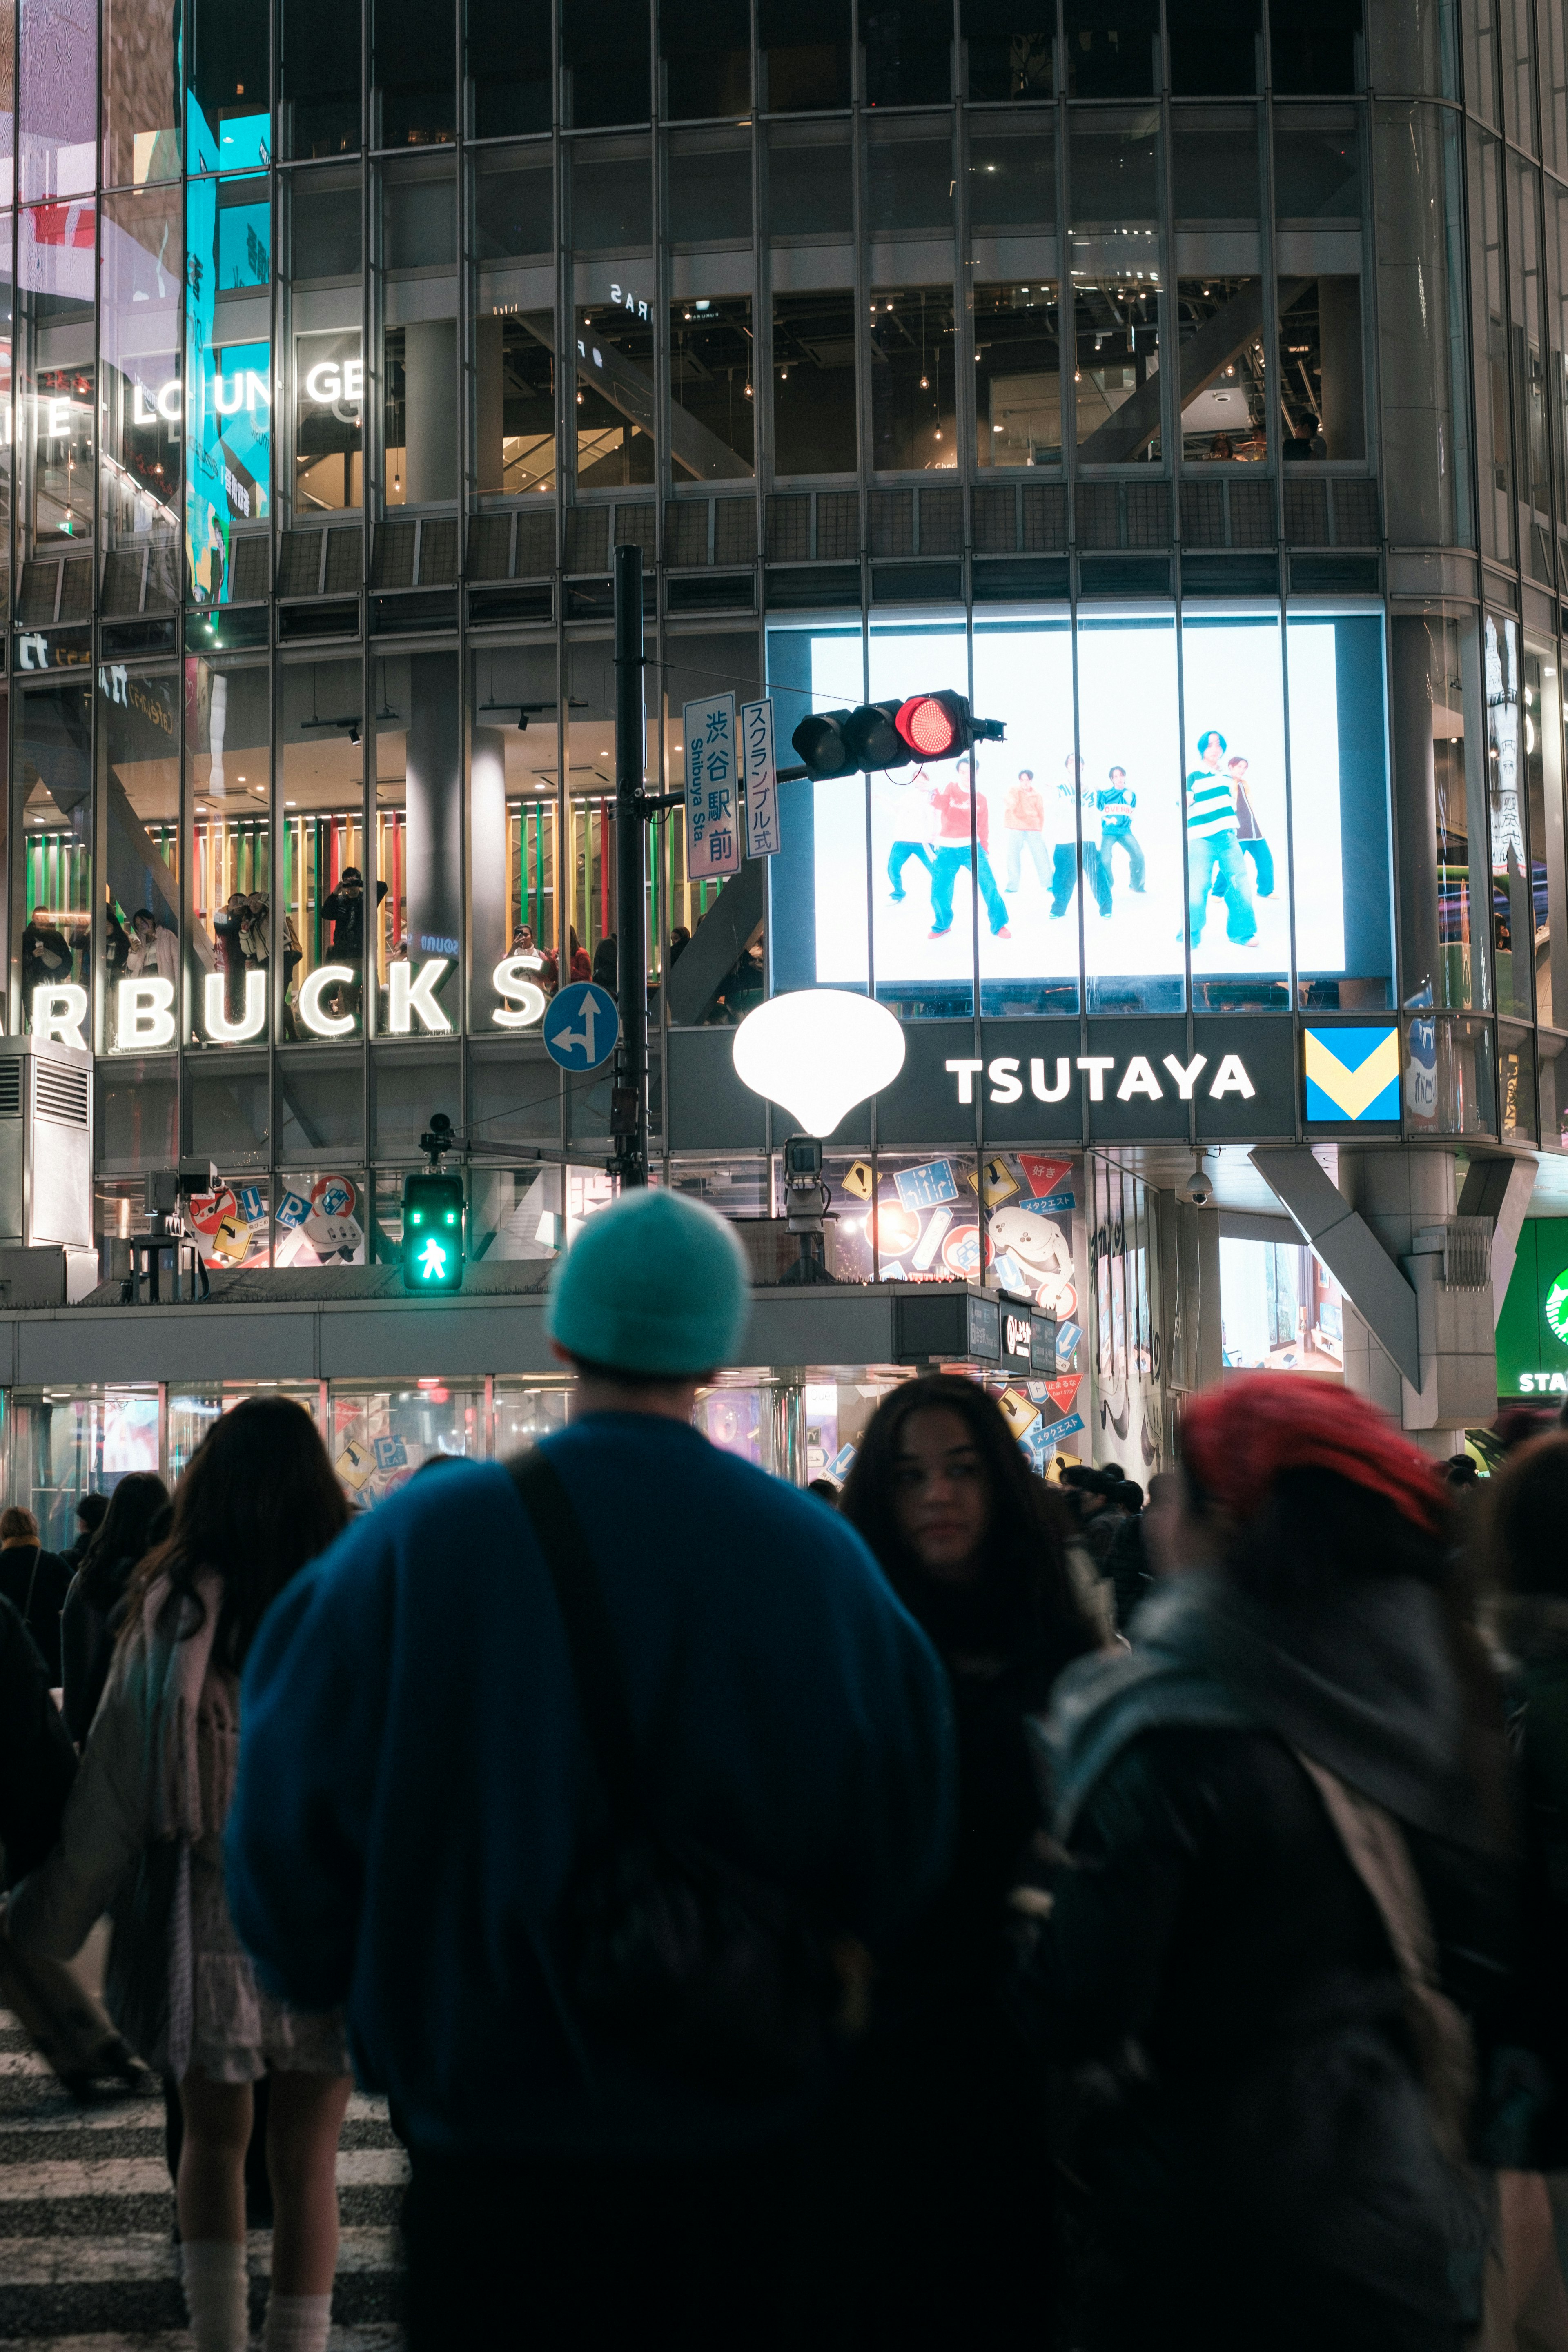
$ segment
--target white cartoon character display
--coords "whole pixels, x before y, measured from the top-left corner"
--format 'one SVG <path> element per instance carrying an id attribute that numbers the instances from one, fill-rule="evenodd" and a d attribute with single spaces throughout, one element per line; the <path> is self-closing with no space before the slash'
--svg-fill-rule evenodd
<path id="1" fill-rule="evenodd" d="M 1062 1319 L 1076 1313 L 1077 1297 L 1070 1246 L 1058 1223 L 1015 1205 L 995 1210 L 989 1219 L 988 1234 L 995 1256 L 1010 1253 L 1023 1269 L 1042 1308 Z"/>

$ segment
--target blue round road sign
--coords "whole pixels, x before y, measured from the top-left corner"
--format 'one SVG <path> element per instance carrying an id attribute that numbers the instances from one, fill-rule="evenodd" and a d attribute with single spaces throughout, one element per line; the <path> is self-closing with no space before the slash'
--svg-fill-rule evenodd
<path id="1" fill-rule="evenodd" d="M 548 1005 L 542 1024 L 543 1042 L 552 1059 L 568 1071 L 586 1071 L 601 1066 L 614 1052 L 619 1034 L 618 1009 L 609 993 L 595 982 L 578 982 L 562 989 Z"/>

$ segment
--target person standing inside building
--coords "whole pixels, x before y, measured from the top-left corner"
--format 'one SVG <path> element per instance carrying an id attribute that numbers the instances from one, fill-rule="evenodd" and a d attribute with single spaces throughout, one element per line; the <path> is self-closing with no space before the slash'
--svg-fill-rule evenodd
<path id="1" fill-rule="evenodd" d="M 1275 866 L 1272 850 L 1264 835 L 1249 796 L 1247 779 L 1249 763 L 1245 756 L 1237 754 L 1227 759 L 1226 767 L 1235 785 L 1237 821 L 1237 838 L 1245 854 L 1251 859 L 1254 868 L 1256 896 L 1260 898 L 1271 898 L 1275 885 Z"/>
<path id="2" fill-rule="evenodd" d="M 690 1425 L 697 1387 L 734 1359 L 747 1315 L 747 1268 L 732 1230 L 709 1209 L 665 1188 L 637 1191 L 587 1221 L 552 1274 L 546 1328 L 576 1378 L 570 1423 L 514 1464 L 462 1464 L 411 1484 L 353 1528 L 276 1606 L 253 1654 L 244 1687 L 245 1738 L 227 1852 L 236 1922 L 272 1990 L 311 2009 L 343 2002 L 364 2076 L 389 2094 L 413 2166 L 405 2221 L 411 2352 L 469 2345 L 612 2345 L 657 2330 L 689 2347 L 798 2343 L 788 2312 L 815 2250 L 801 2208 L 814 2173 L 806 2136 L 832 2080 L 807 2054 L 763 2081 L 721 2050 L 719 2012 L 695 1992 L 683 2008 L 654 1960 L 652 2016 L 614 2018 L 625 1979 L 590 1928 L 602 1916 L 612 1949 L 628 1914 L 604 1880 L 642 1840 L 638 1885 L 669 1883 L 647 1855 L 689 1853 L 726 1888 L 742 1873 L 787 1936 L 812 1919 L 841 1949 L 890 1950 L 937 1893 L 946 1866 L 952 1792 L 948 1699 L 939 1663 L 856 1533 L 810 1498 L 713 1446 Z"/>
<path id="3" fill-rule="evenodd" d="M 357 1014 L 361 1003 L 365 948 L 365 906 L 363 878 L 359 867 L 351 866 L 343 868 L 338 885 L 322 904 L 322 919 L 333 924 L 330 961 L 351 967 L 355 977 L 350 982 L 339 983 L 331 993 L 336 1015 Z M 375 885 L 377 908 L 387 894 L 388 884 L 382 880 Z"/>
<path id="4" fill-rule="evenodd" d="M 16 1606 L 44 1658 L 52 1686 L 58 1687 L 61 1677 L 61 1612 L 70 1580 L 70 1570 L 60 1556 L 41 1548 L 38 1521 L 29 1509 L 13 1505 L 0 1513 L 0 1592 Z"/>
<path id="5" fill-rule="evenodd" d="M 989 809 L 985 794 L 974 791 L 972 766 L 965 761 L 945 783 L 931 791 L 930 801 L 937 814 L 941 833 L 932 868 L 931 893 L 933 920 L 930 938 L 944 936 L 952 926 L 954 888 L 958 873 L 971 870 L 985 905 L 994 938 L 1010 938 L 1006 909 L 988 859 Z"/>
<path id="6" fill-rule="evenodd" d="M 1108 880 L 1112 877 L 1111 851 L 1121 847 L 1128 859 L 1130 890 L 1139 896 L 1145 892 L 1146 860 L 1142 849 L 1132 830 L 1133 814 L 1138 795 L 1128 786 L 1126 770 L 1118 764 L 1110 768 L 1107 785 L 1099 789 L 1096 797 L 1100 824 L 1100 853 Z"/>
<path id="7" fill-rule="evenodd" d="M 225 1892 L 222 1836 L 231 1804 L 242 1715 L 238 1675 L 268 1606 L 343 1527 L 348 1507 L 310 1415 L 287 1398 L 248 1398 L 218 1419 L 194 1454 L 177 1490 L 171 1532 L 134 1577 L 110 1674 L 63 1818 L 59 1845 L 12 1895 L 7 1925 L 19 1949 L 68 1959 L 106 1909 L 116 1918 L 107 1996 L 111 2014 L 135 2050 L 179 2091 L 184 2127 L 177 2190 L 184 2276 L 196 2352 L 242 2352 L 247 2341 L 245 2158 L 251 2129 L 253 2083 L 269 2076 L 268 2151 L 276 2217 L 265 2352 L 325 2352 L 337 2249 L 336 2147 L 353 2082 L 340 2019 L 285 2007 L 261 1988 L 236 1934 Z"/>
<path id="8" fill-rule="evenodd" d="M 894 1590 L 941 1654 L 952 1691 L 959 1753 L 959 1826 L 952 1866 L 940 1903 L 884 1977 L 877 2023 L 851 2077 L 836 2140 L 847 2176 L 857 2287 L 850 2336 L 857 2343 L 986 2345 L 1044 2340 L 1052 2289 L 1050 2232 L 1054 2178 L 1046 2084 L 998 2002 L 1008 1952 L 1009 1899 L 1028 1842 L 1044 1825 L 1025 1718 L 1044 1709 L 1059 1672 L 1098 1643 L 1068 1572 L 1064 1507 L 1028 1467 L 994 1401 L 969 1380 L 938 1375 L 895 1389 L 868 1423 L 842 1495 L 841 1514 L 867 1539 Z"/>
<path id="9" fill-rule="evenodd" d="M 1199 2344 L 1215 2352 L 1462 2352 L 1478 2327 L 1484 2235 L 1460 2169 L 1471 2151 L 1469 2093 L 1510 2003 L 1513 1888 L 1500 1699 L 1457 1594 L 1436 1466 L 1359 1397 L 1317 1380 L 1261 1373 L 1189 1399 L 1182 1422 L 1181 1567 L 1143 1602 L 1130 1649 L 1068 1669 L 1045 1734 L 1061 1864 L 1049 1866 L 1020 2002 L 1044 2054 L 1102 2069 L 1097 2113 L 1079 2156 L 1090 2189 L 1100 2304 L 1081 2338 L 1096 2348 Z"/>
<path id="10" fill-rule="evenodd" d="M 1020 888 L 1023 859 L 1026 853 L 1041 887 L 1050 888 L 1052 882 L 1051 856 L 1044 834 L 1044 802 L 1035 784 L 1034 772 L 1027 768 L 1019 771 L 1015 783 L 1007 789 L 1005 803 L 1004 824 L 1006 845 L 1004 890 L 1014 895 Z"/>
<path id="11" fill-rule="evenodd" d="M 1257 919 L 1247 866 L 1239 845 L 1236 784 L 1225 764 L 1226 740 L 1217 730 L 1207 730 L 1198 740 L 1199 765 L 1186 779 L 1189 915 L 1189 935 L 1193 948 L 1201 944 L 1210 894 L 1217 886 L 1227 908 L 1226 936 L 1236 945 L 1246 945 L 1257 935 Z"/>

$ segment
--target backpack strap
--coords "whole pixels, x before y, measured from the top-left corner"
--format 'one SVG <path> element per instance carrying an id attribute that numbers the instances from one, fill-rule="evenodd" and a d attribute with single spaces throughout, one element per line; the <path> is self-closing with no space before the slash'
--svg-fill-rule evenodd
<path id="1" fill-rule="evenodd" d="M 618 1648 L 602 1585 L 579 1517 L 561 1477 L 537 1444 L 505 1464 L 548 1570 L 565 1633 L 583 1723 L 617 1828 L 641 1826 L 646 1821 L 634 1726 Z"/>
<path id="2" fill-rule="evenodd" d="M 1316 1787 L 1348 1861 L 1374 1904 L 1388 1937 L 1403 1985 L 1407 2020 L 1417 2058 L 1436 2142 L 1444 2154 L 1456 2161 L 1463 2158 L 1476 2089 L 1477 2068 L 1473 2035 L 1466 2017 L 1440 1985 L 1436 1940 L 1429 1910 L 1403 1830 L 1394 1815 L 1298 1749 L 1296 1758 Z"/>

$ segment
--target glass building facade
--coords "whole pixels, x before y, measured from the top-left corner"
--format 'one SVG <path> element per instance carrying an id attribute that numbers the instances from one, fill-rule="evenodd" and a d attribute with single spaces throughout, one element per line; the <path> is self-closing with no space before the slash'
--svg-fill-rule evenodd
<path id="1" fill-rule="evenodd" d="M 566 1146 L 582 1167 L 475 1176 L 475 1254 L 549 1255 L 605 1192 L 608 1080 L 563 1076 L 530 1031 L 520 976 L 607 975 L 615 959 L 611 553 L 634 542 L 646 563 L 649 788 L 684 784 L 683 707 L 710 695 L 773 696 L 782 744 L 806 711 L 931 687 L 956 687 L 1007 729 L 974 765 L 783 790 L 783 841 L 726 969 L 682 993 L 677 955 L 726 887 L 727 859 L 675 809 L 649 824 L 646 860 L 657 1134 L 668 1178 L 768 1211 L 768 1148 L 689 1162 L 662 1121 L 671 1031 L 731 1023 L 764 991 L 825 984 L 876 992 L 909 1023 L 1110 1024 L 1204 1023 L 1400 1022 L 1412 1073 L 1385 1139 L 1568 1145 L 1568 950 L 1561 657 L 1568 590 L 1568 6 L 1553 0 L 375 0 L 325 11 L 302 0 L 19 0 L 0 17 L 0 259 L 12 279 L 0 403 L 7 637 L 6 1024 L 95 1055 L 98 1223 L 106 1245 L 139 1228 L 145 1169 L 219 1173 L 206 1234 L 217 1259 L 282 1266 L 381 1254 L 395 1241 L 398 1186 L 435 1109 L 492 1147 Z M 1213 790 L 1232 795 L 1237 830 L 1205 831 Z M 873 1196 L 896 1157 L 873 1130 Z"/>

